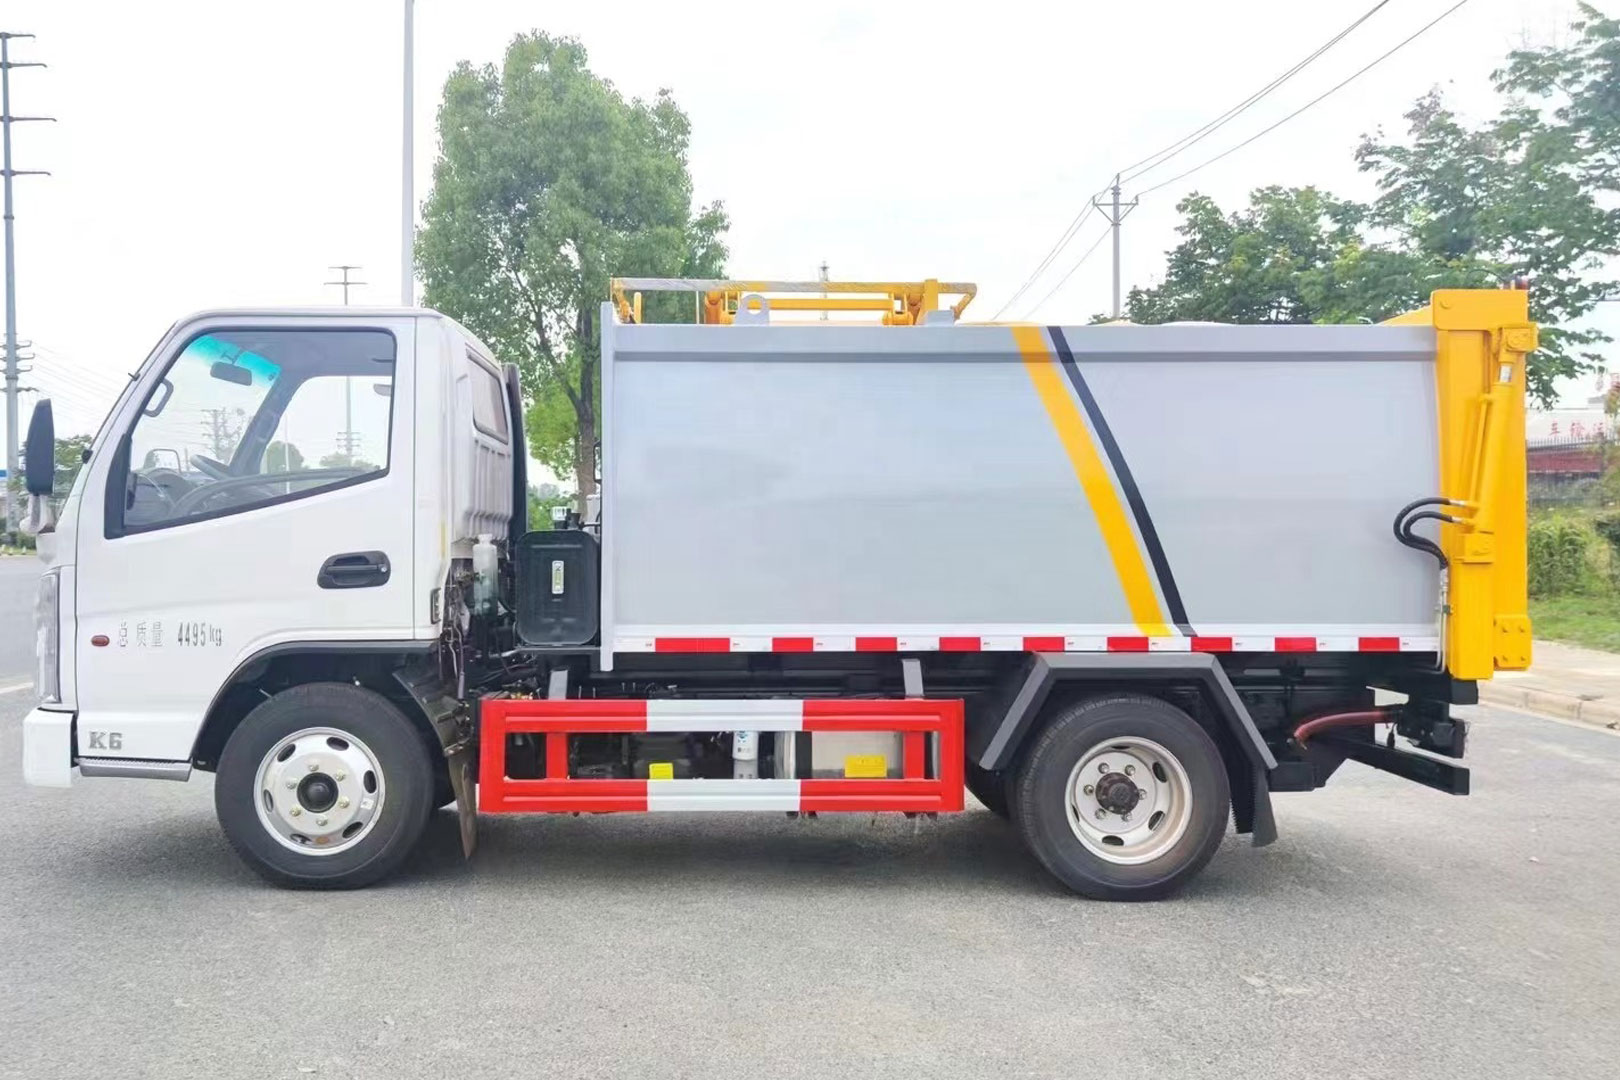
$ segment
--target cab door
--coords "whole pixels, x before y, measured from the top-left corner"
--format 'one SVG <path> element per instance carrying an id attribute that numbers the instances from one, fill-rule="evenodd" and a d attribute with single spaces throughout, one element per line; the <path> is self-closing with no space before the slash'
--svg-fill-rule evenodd
<path id="1" fill-rule="evenodd" d="M 77 750 L 80 756 L 187 760 L 206 710 L 234 670 L 270 649 L 294 643 L 390 641 L 412 638 L 413 408 L 416 323 L 412 317 L 214 317 L 180 328 L 123 405 L 107 445 L 90 467 L 76 558 Z"/>

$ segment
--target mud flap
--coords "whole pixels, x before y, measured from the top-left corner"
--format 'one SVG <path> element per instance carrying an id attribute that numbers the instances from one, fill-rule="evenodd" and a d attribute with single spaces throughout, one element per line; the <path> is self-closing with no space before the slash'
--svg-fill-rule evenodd
<path id="1" fill-rule="evenodd" d="M 452 788 L 455 798 L 459 822 L 459 828 L 464 857 L 470 859 L 476 849 L 477 837 L 476 780 L 476 758 L 468 744 L 464 743 L 447 757 L 447 764 Z"/>
<path id="2" fill-rule="evenodd" d="M 1252 769 L 1253 799 L 1251 830 L 1251 844 L 1255 847 L 1267 846 L 1276 841 L 1278 834 L 1270 796 L 1267 770 L 1257 767 Z"/>
<path id="3" fill-rule="evenodd" d="M 395 672 L 395 679 L 420 708 L 445 756 L 448 774 L 457 809 L 464 857 L 470 858 L 476 847 L 476 755 L 473 747 L 472 726 L 466 707 L 450 688 L 441 683 L 434 667 L 425 662 Z"/>

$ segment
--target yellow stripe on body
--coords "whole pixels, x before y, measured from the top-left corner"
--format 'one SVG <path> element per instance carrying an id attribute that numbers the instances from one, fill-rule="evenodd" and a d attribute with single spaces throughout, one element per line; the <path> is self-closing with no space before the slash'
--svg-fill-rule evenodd
<path id="1" fill-rule="evenodd" d="M 1016 326 L 1011 329 L 1029 375 L 1057 433 L 1092 510 L 1139 632 L 1146 636 L 1174 636 L 1174 632 L 1166 622 L 1153 581 L 1127 513 L 1106 466 L 1041 329 L 1035 326 Z"/>

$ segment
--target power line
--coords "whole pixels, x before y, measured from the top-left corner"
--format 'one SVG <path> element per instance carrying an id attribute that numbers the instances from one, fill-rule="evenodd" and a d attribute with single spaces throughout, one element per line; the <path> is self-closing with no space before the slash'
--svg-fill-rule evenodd
<path id="1" fill-rule="evenodd" d="M 49 362 L 49 366 L 41 370 L 47 370 L 56 378 L 71 382 L 85 390 L 111 398 L 122 392 L 124 383 L 114 385 L 87 378 L 80 372 L 74 370 L 59 358 L 41 358 L 41 364 Z M 50 352 L 37 346 L 36 351 Z"/>
<path id="2" fill-rule="evenodd" d="M 1331 49 L 1391 1 L 1380 1 L 1308 55 L 1245 99 L 1193 132 L 1121 169 L 1123 181 L 1129 181 L 1157 168 L 1215 132 L 1261 101 Z"/>
<path id="3" fill-rule="evenodd" d="M 1458 0 L 1452 6 L 1390 49 L 1304 105 L 1238 144 L 1175 176 L 1140 191 L 1137 196 L 1145 195 L 1177 182 L 1247 146 L 1311 108 L 1369 71 L 1400 50 L 1466 4 L 1470 0 Z"/>
<path id="4" fill-rule="evenodd" d="M 1086 204 L 1070 223 L 1041 261 L 1015 292 L 992 317 L 992 321 L 996 320 L 1023 295 L 1052 263 L 1076 233 L 1095 207 L 1089 198 Z"/>
<path id="5" fill-rule="evenodd" d="M 1378 11 L 1388 4 L 1390 0 L 1380 1 L 1318 48 L 1235 106 L 1198 129 L 1120 170 L 1114 186 L 1149 172 L 1197 143 L 1243 113 L 1328 51 Z M 1052 264 L 1077 233 L 1096 206 L 1096 196 L 1092 196 L 1071 221 L 1035 268 L 992 318 L 998 319 L 1017 302 Z M 1112 222 L 1117 234 L 1118 223 Z M 1110 190 L 1105 187 L 1099 195 Z"/>
<path id="6" fill-rule="evenodd" d="M 1023 318 L 1028 319 L 1032 314 L 1040 309 L 1073 275 L 1079 268 L 1110 234 L 1113 229 L 1105 229 L 1046 295 L 1039 301 L 1025 312 Z"/>

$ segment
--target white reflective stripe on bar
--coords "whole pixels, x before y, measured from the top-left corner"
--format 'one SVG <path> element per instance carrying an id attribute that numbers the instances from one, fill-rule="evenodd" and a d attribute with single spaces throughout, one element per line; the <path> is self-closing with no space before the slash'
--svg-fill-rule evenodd
<path id="1" fill-rule="evenodd" d="M 763 699 L 677 700 L 655 699 L 647 702 L 647 730 L 651 732 L 718 731 L 747 730 L 796 731 L 802 729 L 803 701 L 795 699 Z"/>
<path id="2" fill-rule="evenodd" d="M 793 779 L 676 779 L 647 781 L 647 807 L 649 812 L 671 811 L 798 811 L 800 807 L 800 781 Z"/>

